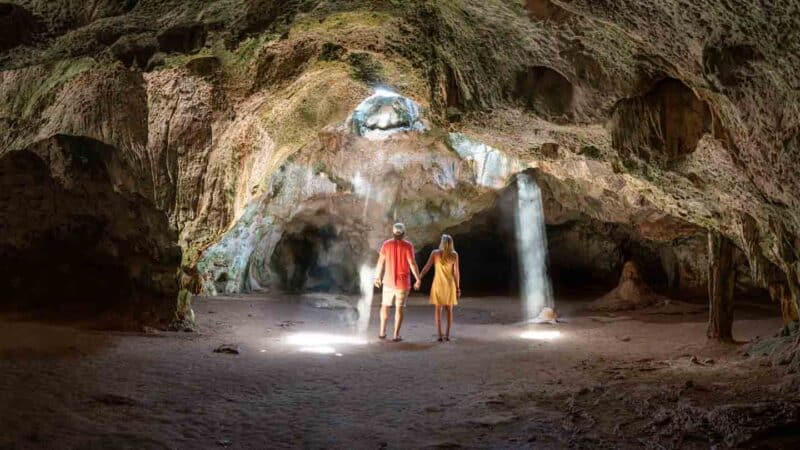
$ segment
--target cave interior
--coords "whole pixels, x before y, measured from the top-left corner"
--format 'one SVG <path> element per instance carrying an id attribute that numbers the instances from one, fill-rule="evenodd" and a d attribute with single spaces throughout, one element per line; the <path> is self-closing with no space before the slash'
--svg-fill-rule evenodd
<path id="1" fill-rule="evenodd" d="M 800 17 L 795 2 L 604 1 L 601 8 L 587 0 L 343 1 L 333 0 L 122 1 L 16 0 L 0 4 L 0 448 L 642 448 L 797 448 L 800 443 L 800 101 Z M 462 298 L 431 309 L 432 275 L 408 299 L 372 284 L 378 249 L 396 221 L 405 222 L 421 269 L 445 232 L 459 253 Z M 527 263 L 541 254 L 520 226 L 528 179 L 536 180 L 537 238 L 555 302 L 531 318 Z"/>

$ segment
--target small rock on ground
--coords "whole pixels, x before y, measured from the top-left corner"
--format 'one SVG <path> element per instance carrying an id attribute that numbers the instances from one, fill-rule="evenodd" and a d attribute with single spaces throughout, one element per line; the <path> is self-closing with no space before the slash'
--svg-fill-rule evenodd
<path id="1" fill-rule="evenodd" d="M 214 349 L 214 353 L 240 354 L 241 352 L 240 347 L 235 344 L 223 344 Z"/>

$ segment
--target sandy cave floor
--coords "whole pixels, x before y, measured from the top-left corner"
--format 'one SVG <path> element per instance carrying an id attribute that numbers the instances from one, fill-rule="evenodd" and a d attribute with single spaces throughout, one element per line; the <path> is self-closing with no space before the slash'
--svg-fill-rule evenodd
<path id="1" fill-rule="evenodd" d="M 330 344 L 335 354 L 304 353 L 286 341 L 293 333 L 318 332 L 347 335 L 351 310 L 316 308 L 312 297 L 246 296 L 234 298 L 198 298 L 194 303 L 199 333 L 162 332 L 138 333 L 103 332 L 51 324 L 0 321 L 0 448 L 148 449 L 153 448 L 474 448 L 660 448 L 705 448 L 727 437 L 674 426 L 679 419 L 669 411 L 705 411 L 717 405 L 764 404 L 777 400 L 797 401 L 797 390 L 787 396 L 782 387 L 795 380 L 767 364 L 763 358 L 743 358 L 736 347 L 707 346 L 704 339 L 706 313 L 593 315 L 580 311 L 584 301 L 558 302 L 567 324 L 526 326 L 519 323 L 519 300 L 505 297 L 464 298 L 457 309 L 452 342 L 435 343 L 431 308 L 422 296 L 414 297 L 407 311 L 402 344 L 377 341 L 377 306 L 373 307 L 367 344 Z M 781 324 L 775 312 L 740 307 L 733 331 L 740 340 L 773 334 Z M 743 446 L 790 449 L 800 441 L 800 435 L 777 430 Z M 560 337 L 542 340 L 521 339 L 522 332 L 531 331 L 560 331 Z M 239 355 L 214 353 L 216 346 L 228 343 L 240 345 Z"/>

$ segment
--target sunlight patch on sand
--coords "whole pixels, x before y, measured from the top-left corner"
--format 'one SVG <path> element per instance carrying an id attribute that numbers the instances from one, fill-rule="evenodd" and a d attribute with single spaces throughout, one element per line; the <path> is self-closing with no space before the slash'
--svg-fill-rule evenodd
<path id="1" fill-rule="evenodd" d="M 341 356 L 334 345 L 363 345 L 367 343 L 366 339 L 355 336 L 340 335 L 334 334 L 301 332 L 289 335 L 284 341 L 289 345 L 298 347 L 298 351 L 305 353 L 330 354 L 334 354 Z"/>
<path id="2" fill-rule="evenodd" d="M 525 331 L 518 336 L 523 339 L 532 340 L 554 340 L 562 337 L 561 332 L 556 330 L 533 330 L 529 331 Z"/>
<path id="3" fill-rule="evenodd" d="M 332 347 L 328 346 L 312 346 L 310 347 L 301 347 L 298 351 L 305 353 L 330 354 L 336 354 L 336 349 Z"/>

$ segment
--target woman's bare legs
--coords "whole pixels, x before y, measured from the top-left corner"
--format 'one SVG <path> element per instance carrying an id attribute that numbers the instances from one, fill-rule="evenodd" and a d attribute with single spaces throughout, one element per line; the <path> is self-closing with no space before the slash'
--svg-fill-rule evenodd
<path id="1" fill-rule="evenodd" d="M 451 326 L 453 318 L 453 310 L 454 306 L 452 305 L 448 305 L 446 306 L 447 310 L 447 322 L 445 340 L 449 341 L 449 338 Z M 440 337 L 441 335 L 441 328 L 440 330 Z"/>
<path id="2" fill-rule="evenodd" d="M 441 312 L 442 306 L 438 305 L 434 305 L 435 309 L 435 320 L 438 333 L 438 340 L 442 340 L 441 316 Z"/>

